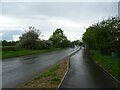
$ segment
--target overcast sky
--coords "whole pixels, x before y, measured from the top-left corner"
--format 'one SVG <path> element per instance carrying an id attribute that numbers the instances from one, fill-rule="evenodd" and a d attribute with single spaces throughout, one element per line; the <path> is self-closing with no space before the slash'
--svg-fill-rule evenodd
<path id="1" fill-rule="evenodd" d="M 117 16 L 118 14 L 118 3 L 116 2 L 3 2 L 5 3 L 1 3 L 0 6 L 2 5 L 2 15 L 0 15 L 0 36 L 2 36 L 2 39 L 9 40 L 18 40 L 18 38 L 24 31 L 28 26 L 34 26 L 37 28 L 39 28 L 42 33 L 44 39 L 48 39 L 53 32 L 54 31 L 58 28 L 61 28 L 64 32 L 68 39 L 72 41 L 77 39 L 81 39 L 82 35 L 85 31 L 85 29 L 96 22 L 97 22 L 112 16 Z"/>

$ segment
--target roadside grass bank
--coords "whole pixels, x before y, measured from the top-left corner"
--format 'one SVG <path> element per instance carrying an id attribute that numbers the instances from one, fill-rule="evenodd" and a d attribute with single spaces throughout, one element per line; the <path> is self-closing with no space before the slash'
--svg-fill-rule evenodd
<path id="1" fill-rule="evenodd" d="M 64 59 L 60 62 L 58 63 L 60 64 L 56 64 L 51 67 L 45 71 L 41 74 L 34 78 L 30 81 L 28 81 L 28 82 L 24 84 L 17 88 L 43 88 L 41 89 L 48 88 L 52 88 L 56 90 L 61 82 L 63 77 L 64 77 L 65 74 L 67 70 L 68 58 L 66 58 Z"/>
<path id="2" fill-rule="evenodd" d="M 119 81 L 120 81 L 120 58 L 112 58 L 111 56 L 101 55 L 98 51 L 92 50 L 91 49 L 91 53 L 94 60 L 106 70 Z"/>
<path id="3" fill-rule="evenodd" d="M 41 53 L 44 53 L 53 51 L 62 50 L 62 48 L 52 48 L 50 49 L 36 50 L 25 50 L 21 49 L 19 50 L 14 50 L 2 51 L 2 57 L 0 57 L 0 58 L 4 59 L 9 58 L 21 56 L 29 55 Z"/>

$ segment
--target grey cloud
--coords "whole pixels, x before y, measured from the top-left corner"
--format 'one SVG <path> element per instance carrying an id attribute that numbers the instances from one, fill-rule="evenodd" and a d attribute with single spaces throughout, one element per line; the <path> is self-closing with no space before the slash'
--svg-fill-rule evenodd
<path id="1" fill-rule="evenodd" d="M 45 15 L 51 17 L 62 17 L 70 19 L 74 21 L 79 21 L 83 23 L 94 23 L 94 21 L 100 20 L 107 17 L 112 16 L 118 15 L 118 3 L 116 2 L 77 2 L 79 3 L 75 2 L 76 3 L 70 2 L 67 3 L 63 2 L 45 2 L 14 2 L 7 2 L 2 4 L 3 8 L 3 15 L 5 16 L 9 16 L 19 18 L 33 18 L 40 15 Z"/>
<path id="2" fill-rule="evenodd" d="M 13 40 L 13 35 L 20 35 L 24 32 L 23 31 L 17 30 L 10 30 L 8 31 L 4 30 L 0 32 L 2 32 L 2 40 Z"/>
<path id="3" fill-rule="evenodd" d="M 57 24 L 49 22 L 48 18 L 49 19 L 54 17 L 57 18 L 61 17 L 74 22 L 80 24 L 80 28 L 78 28 L 75 30 L 72 28 L 64 27 L 60 27 L 67 33 L 68 31 L 74 34 L 79 33 L 79 31 L 81 36 L 84 30 L 80 30 L 81 28 L 81 25 L 86 25 L 85 27 L 87 27 L 93 23 L 102 20 L 103 18 L 107 18 L 110 16 L 114 16 L 118 14 L 118 3 L 116 2 L 74 2 L 53 2 L 17 2 L 4 2 L 3 4 L 2 2 L 2 7 L 3 15 L 7 17 L 11 17 L 15 19 L 20 19 L 21 21 L 20 23 L 24 26 L 31 25 L 39 27 L 43 34 L 51 35 L 53 31 L 57 28 L 59 28 Z M 10 32 L 5 32 L 7 33 L 3 34 L 3 37 L 8 39 L 13 37 L 11 36 L 16 33 L 14 32 L 16 31 L 12 31 Z M 21 32 L 18 34 L 21 34 L 22 30 Z M 73 38 L 75 37 L 70 37 Z M 84 27 L 82 28 L 83 29 Z"/>
<path id="4" fill-rule="evenodd" d="M 31 15 L 38 15 L 42 14 L 45 15 L 58 17 L 57 16 L 76 18 L 74 19 L 89 17 L 93 16 L 94 17 L 98 17 L 102 15 L 104 16 L 107 15 L 113 15 L 118 13 L 117 6 L 117 2 L 95 2 L 97 3 L 93 2 L 94 3 L 90 2 L 82 2 L 76 3 L 78 2 L 73 3 L 69 2 L 70 3 L 58 2 L 60 3 L 56 2 L 51 3 L 33 2 L 34 3 L 30 2 L 24 3 L 25 2 L 14 3 L 14 2 L 9 3 L 11 2 L 7 3 L 3 3 L 3 14 L 6 15 L 12 15 L 16 17 L 18 16 L 20 17 Z"/>

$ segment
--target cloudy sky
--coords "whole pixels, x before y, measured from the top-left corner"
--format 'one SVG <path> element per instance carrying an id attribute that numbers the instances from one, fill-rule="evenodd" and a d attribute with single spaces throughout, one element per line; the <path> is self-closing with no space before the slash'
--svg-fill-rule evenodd
<path id="1" fill-rule="evenodd" d="M 37 28 L 39 28 L 42 33 L 43 37 L 40 38 L 48 39 L 56 29 L 57 28 L 62 28 L 62 29 L 67 37 L 68 37 L 68 39 L 72 41 L 77 39 L 81 39 L 82 35 L 85 31 L 85 28 L 89 27 L 90 25 L 107 18 L 113 16 L 117 16 L 118 14 L 118 3 L 116 2 L 2 2 L 0 5 L 1 7 L 2 5 L 2 13 L 0 16 L 0 36 L 2 36 L 2 39 L 7 40 L 18 40 L 18 38 L 24 31 L 29 26 L 34 26 Z"/>

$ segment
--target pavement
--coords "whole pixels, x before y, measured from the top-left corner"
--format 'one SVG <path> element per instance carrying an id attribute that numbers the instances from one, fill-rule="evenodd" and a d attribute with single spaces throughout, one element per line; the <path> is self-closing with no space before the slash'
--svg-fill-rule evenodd
<path id="1" fill-rule="evenodd" d="M 80 50 L 70 58 L 70 63 L 69 70 L 59 89 L 57 90 L 60 90 L 64 88 L 120 88 L 120 83 L 119 83 L 107 73 L 92 60 L 86 51 L 83 48 Z"/>
<path id="2" fill-rule="evenodd" d="M 73 53 L 75 53 L 78 49 L 79 51 L 79 47 L 75 47 L 77 48 L 69 48 L 64 50 L 51 52 L 42 54 L 38 54 L 34 55 L 24 56 L 13 58 L 7 59 L 2 61 L 2 88 L 13 88 L 17 87 L 22 84 L 29 80 L 30 80 L 37 75 L 41 73 L 48 68 L 53 65 L 60 61 L 62 59 L 72 54 Z M 1 78 L 1 74 L 0 76 Z"/>

